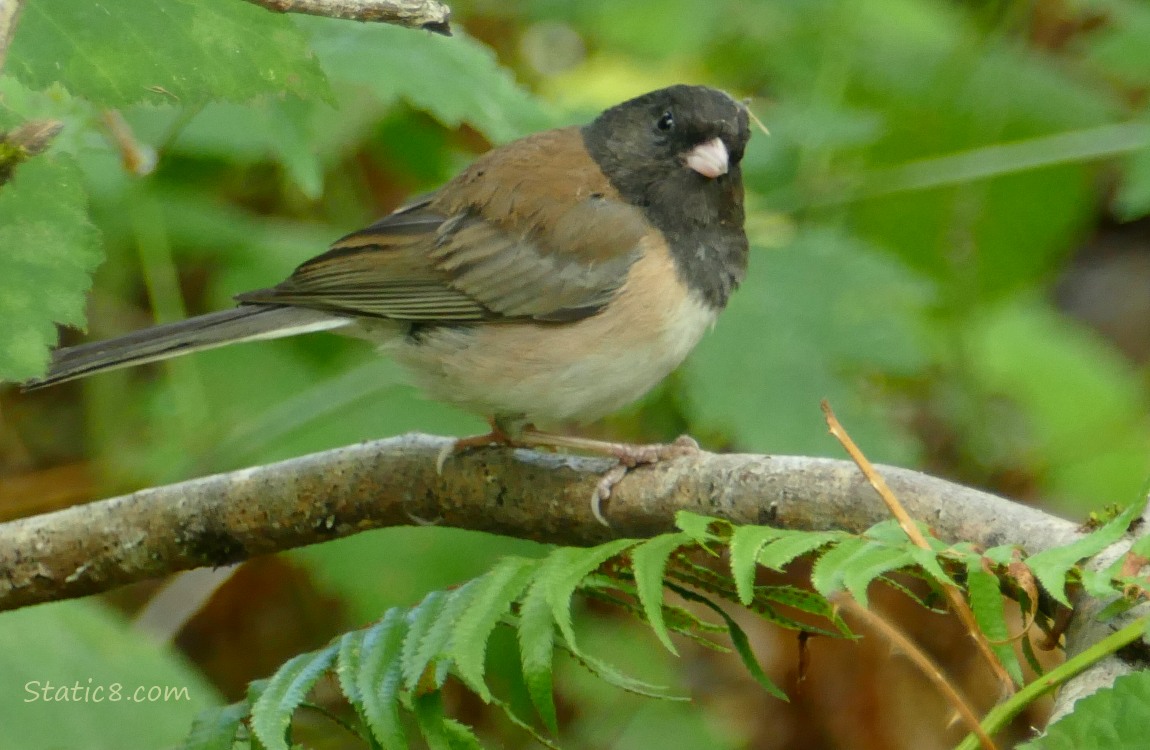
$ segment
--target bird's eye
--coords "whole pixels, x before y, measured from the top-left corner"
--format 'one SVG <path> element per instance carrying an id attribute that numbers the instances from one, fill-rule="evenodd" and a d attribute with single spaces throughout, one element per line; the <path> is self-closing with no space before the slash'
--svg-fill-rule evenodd
<path id="1" fill-rule="evenodd" d="M 670 111 L 666 111 L 661 115 L 656 124 L 657 128 L 662 131 L 668 131 L 672 129 L 675 124 L 673 115 Z"/>

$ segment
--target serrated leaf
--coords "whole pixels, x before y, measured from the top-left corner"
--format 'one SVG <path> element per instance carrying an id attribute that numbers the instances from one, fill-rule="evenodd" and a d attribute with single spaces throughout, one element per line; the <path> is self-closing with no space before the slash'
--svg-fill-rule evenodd
<path id="1" fill-rule="evenodd" d="M 539 564 L 539 560 L 509 556 L 487 573 L 475 581 L 475 589 L 468 606 L 459 614 L 452 632 L 448 654 L 455 663 L 456 673 L 484 702 L 490 702 L 492 695 L 483 678 L 487 643 L 494 628 L 509 609 L 512 602 L 519 598 Z"/>
<path id="2" fill-rule="evenodd" d="M 367 632 L 363 629 L 346 633 L 342 636 L 338 645 L 338 651 L 335 671 L 341 691 L 358 714 L 365 720 L 363 697 L 359 689 L 357 681 L 361 666 L 362 645 Z"/>
<path id="3" fill-rule="evenodd" d="M 901 545 L 909 541 L 909 537 L 896 519 L 891 518 L 874 524 L 861 534 L 868 539 L 883 543 L 889 546 L 896 546 Z M 925 528 L 919 528 L 925 532 Z"/>
<path id="4" fill-rule="evenodd" d="M 1145 500 L 1128 507 L 1117 517 L 1099 529 L 1068 545 L 1045 550 L 1027 558 L 1026 563 L 1047 592 L 1056 600 L 1066 606 L 1071 606 L 1065 590 L 1067 574 L 1079 561 L 1093 556 L 1120 540 L 1131 524 L 1141 513 L 1145 506 Z"/>
<path id="5" fill-rule="evenodd" d="M 407 614 L 408 629 L 402 648 L 402 671 L 405 689 L 411 691 L 415 689 L 434 653 L 423 653 L 421 649 L 425 636 L 434 623 L 438 621 L 450 596 L 448 592 L 436 590 L 430 593 Z"/>
<path id="6" fill-rule="evenodd" d="M 754 597 L 754 584 L 756 576 L 760 551 L 766 543 L 780 537 L 782 533 L 780 530 L 763 526 L 739 526 L 734 532 L 729 543 L 731 571 L 741 603 L 748 606 Z"/>
<path id="7" fill-rule="evenodd" d="M 937 552 L 912 545 L 908 549 L 915 563 L 931 578 L 940 585 L 954 585 L 954 581 L 945 571 L 939 562 Z"/>
<path id="8" fill-rule="evenodd" d="M 306 30 L 325 70 L 334 77 L 362 85 L 384 104 L 401 98 L 416 108 L 427 112 L 448 127 L 456 127 L 465 122 L 471 124 L 494 142 L 504 142 L 549 126 L 549 119 L 537 101 L 516 83 L 508 71 L 500 66 L 491 50 L 462 34 L 457 34 L 450 39 L 380 24 L 365 25 L 311 17 L 298 17 L 295 21 Z"/>
<path id="9" fill-rule="evenodd" d="M 1106 621 L 1118 616 L 1132 609 L 1138 602 L 1123 597 L 1119 597 L 1110 602 L 1098 612 L 1095 619 L 1099 621 Z"/>
<path id="10" fill-rule="evenodd" d="M 0 306 L 0 318 L 6 322 L 0 328 L 0 380 L 20 381 L 42 373 L 48 360 L 48 350 L 57 340 L 56 324 L 84 327 L 86 294 L 91 282 L 90 275 L 102 259 L 99 234 L 87 216 L 87 198 L 79 171 L 69 157 L 41 155 L 18 167 L 12 180 L 0 188 Z"/>
<path id="11" fill-rule="evenodd" d="M 998 578 L 982 568 L 981 561 L 968 565 L 967 590 L 970 606 L 978 626 L 989 642 L 990 647 L 1016 684 L 1021 685 L 1024 681 L 1021 664 L 1010 638 L 1010 634 Z"/>
<path id="12" fill-rule="evenodd" d="M 416 719 L 420 731 L 430 750 L 451 750 L 452 744 L 447 730 L 441 695 L 437 691 L 415 697 L 412 701 L 412 711 Z"/>
<path id="13" fill-rule="evenodd" d="M 469 605 L 474 595 L 476 578 L 445 594 L 447 598 L 413 650 L 409 649 L 405 641 L 403 651 L 401 673 L 408 676 L 417 675 L 416 681 L 434 660 L 440 659 L 442 667 L 446 670 L 447 666 L 445 656 L 450 643 L 453 627 L 461 614 Z M 442 684 L 442 678 L 437 676 L 436 684 Z"/>
<path id="14" fill-rule="evenodd" d="M 678 529 L 688 535 L 701 546 L 707 546 L 708 542 L 718 541 L 721 537 L 715 534 L 711 529 L 717 525 L 728 530 L 733 526 L 728 521 L 681 510 L 675 513 L 675 524 Z"/>
<path id="15" fill-rule="evenodd" d="M 1085 592 L 1092 597 L 1102 599 L 1122 595 L 1121 589 L 1115 586 L 1114 579 L 1118 577 L 1125 562 L 1125 557 L 1121 556 L 1105 569 L 1099 570 L 1088 567 L 1081 571 L 1080 580 Z"/>
<path id="16" fill-rule="evenodd" d="M 483 750 L 482 746 L 478 738 L 470 728 L 460 722 L 453 719 L 446 719 L 444 725 L 445 730 L 451 746 L 454 750 Z"/>
<path id="17" fill-rule="evenodd" d="M 747 670 L 758 683 L 771 695 L 784 701 L 790 700 L 787 696 L 766 674 L 754 653 L 746 634 L 734 619 L 723 609 L 708 598 L 688 589 L 673 585 L 670 588 L 687 600 L 694 601 L 702 604 L 718 614 L 726 624 L 732 644 Z"/>
<path id="18" fill-rule="evenodd" d="M 1072 712 L 1050 726 L 1044 736 L 1023 745 L 1020 750 L 1141 750 L 1146 747 L 1146 729 L 1150 724 L 1150 672 L 1139 671 L 1117 677 L 1112 687 L 1102 689 L 1076 702 Z"/>
<path id="19" fill-rule="evenodd" d="M 673 654 L 679 654 L 670 639 L 663 613 L 663 598 L 664 575 L 670 554 L 684 545 L 692 543 L 692 539 L 688 534 L 680 532 L 658 536 L 647 541 L 632 549 L 630 553 L 638 596 L 647 618 L 660 642 Z"/>
<path id="20" fill-rule="evenodd" d="M 554 734 L 558 734 L 558 723 L 553 694 L 553 677 L 554 631 L 552 613 L 547 597 L 546 582 L 538 575 L 528 588 L 520 606 L 517 635 L 524 681 L 530 698 L 545 726 Z"/>
<path id="21" fill-rule="evenodd" d="M 1004 566 L 1008 566 L 1016 559 L 1016 553 L 1021 553 L 1022 551 L 1018 545 L 999 545 L 985 550 L 981 555 L 997 565 Z"/>
<path id="22" fill-rule="evenodd" d="M 848 569 L 847 564 L 850 559 L 870 543 L 859 537 L 850 537 L 841 541 L 817 560 L 812 571 L 811 580 L 813 587 L 824 596 L 828 596 L 842 589 L 842 580 Z"/>
<path id="23" fill-rule="evenodd" d="M 363 700 L 365 717 L 373 735 L 385 750 L 406 750 L 407 743 L 399 712 L 400 687 L 402 678 L 400 661 L 403 639 L 406 633 L 406 611 L 400 608 L 393 608 L 388 610 L 378 624 L 366 630 L 361 646 L 360 657 L 360 670 L 356 678 L 357 689 Z"/>
<path id="24" fill-rule="evenodd" d="M 552 553 L 545 559 L 538 572 L 538 579 L 544 582 L 548 603 L 551 609 L 553 618 L 571 649 L 578 654 L 582 654 L 576 644 L 571 611 L 571 601 L 576 589 L 584 579 L 606 561 L 638 543 L 631 539 L 619 539 L 589 549 L 561 548 Z"/>
<path id="25" fill-rule="evenodd" d="M 872 542 L 845 561 L 841 578 L 842 584 L 863 607 L 868 606 L 867 590 L 872 581 L 883 574 L 908 566 L 914 562 L 913 553 L 906 547 L 893 547 Z M 820 593 L 827 595 L 828 591 L 820 589 Z"/>
<path id="26" fill-rule="evenodd" d="M 232 750 L 241 721 L 248 714 L 249 706 L 245 701 L 224 706 L 209 708 L 200 713 L 194 721 L 187 737 L 180 750 Z"/>
<path id="27" fill-rule="evenodd" d="M 759 554 L 758 560 L 760 565 L 782 572 L 789 563 L 798 558 L 831 543 L 854 538 L 845 532 L 835 531 L 816 532 L 796 531 L 786 531 L 784 535 L 763 547 Z"/>
<path id="28" fill-rule="evenodd" d="M 838 613 L 838 608 L 824 597 L 814 592 L 792 586 L 762 586 L 756 590 L 756 594 L 771 602 L 830 620 L 841 635 L 849 637 L 853 635 Z M 818 627 L 818 632 L 830 632 Z M 804 624 L 802 629 L 812 629 Z"/>
<path id="29" fill-rule="evenodd" d="M 331 97 L 325 78 L 303 36 L 287 16 L 270 13 L 254 5 L 230 0 L 129 0 L 78 2 L 71 0 L 37 0 L 26 7 L 9 52 L 7 70 L 33 89 L 43 89 L 59 81 L 72 93 L 105 107 L 120 107 L 140 102 L 194 105 L 212 99 L 244 101 L 266 94 L 293 94 L 301 98 Z"/>
<path id="30" fill-rule="evenodd" d="M 254 733 L 269 750 L 289 750 L 286 738 L 293 714 L 315 684 L 334 662 L 337 654 L 337 647 L 333 645 L 318 651 L 297 655 L 284 664 L 268 681 L 263 693 L 252 707 L 250 725 Z"/>
<path id="31" fill-rule="evenodd" d="M 677 696 L 666 693 L 667 687 L 653 684 L 627 676 L 611 665 L 584 652 L 576 652 L 570 649 L 570 654 L 583 666 L 590 671 L 600 679 L 620 689 L 640 696 L 665 700 L 686 701 L 691 701 L 690 696 Z"/>

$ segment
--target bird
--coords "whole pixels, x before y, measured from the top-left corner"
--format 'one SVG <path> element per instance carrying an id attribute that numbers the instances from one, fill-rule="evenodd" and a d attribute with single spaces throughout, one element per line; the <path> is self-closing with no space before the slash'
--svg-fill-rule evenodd
<path id="1" fill-rule="evenodd" d="M 439 456 L 438 469 L 455 452 L 486 445 L 543 446 L 611 455 L 619 462 L 601 481 L 591 506 L 596 518 L 606 524 L 600 506 L 614 484 L 633 467 L 699 449 L 685 436 L 670 444 L 634 446 L 543 432 L 537 426 L 596 420 L 640 398 L 676 368 L 711 327 L 746 274 L 749 246 L 745 231 L 741 161 L 750 136 L 747 107 L 723 91 L 705 86 L 680 84 L 642 94 L 603 111 L 588 124 L 538 132 L 488 151 L 439 189 L 334 242 L 326 252 L 301 264 L 279 285 L 237 295 L 235 308 L 150 327 L 116 338 L 55 350 L 45 375 L 24 384 L 35 389 L 97 373 L 236 343 L 329 330 L 366 339 L 404 366 L 425 394 L 488 419 L 490 433 L 456 440 Z"/>

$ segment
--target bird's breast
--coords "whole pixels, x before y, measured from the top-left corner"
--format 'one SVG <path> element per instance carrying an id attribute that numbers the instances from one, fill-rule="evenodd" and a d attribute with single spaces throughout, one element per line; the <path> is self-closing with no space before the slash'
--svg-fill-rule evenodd
<path id="1" fill-rule="evenodd" d="M 678 366 L 714 321 L 718 311 L 684 286 L 664 244 L 652 242 L 632 267 L 618 295 L 598 314 L 570 323 L 507 321 L 438 327 L 398 346 L 395 356 L 412 371 L 418 384 L 436 399 L 451 402 L 483 416 L 516 417 L 539 424 L 597 419 L 638 399 Z"/>

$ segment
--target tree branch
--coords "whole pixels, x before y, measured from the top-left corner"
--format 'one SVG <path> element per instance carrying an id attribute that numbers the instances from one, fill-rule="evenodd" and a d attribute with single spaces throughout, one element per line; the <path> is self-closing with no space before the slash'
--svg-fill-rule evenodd
<path id="1" fill-rule="evenodd" d="M 0 0 L 0 68 L 2 68 L 5 61 L 8 48 L 12 40 L 19 14 L 26 0 Z"/>
<path id="2" fill-rule="evenodd" d="M 410 435 L 323 452 L 262 467 L 221 474 L 0 524 L 0 610 L 96 593 L 129 583 L 196 567 L 225 565 L 257 555 L 320 542 L 374 528 L 413 524 L 425 519 L 451 526 L 569 545 L 589 545 L 619 536 L 646 537 L 672 529 L 674 513 L 681 509 L 728 518 L 737 523 L 767 523 L 784 528 L 862 530 L 887 517 L 884 505 L 856 467 L 848 461 L 802 457 L 700 454 L 632 471 L 614 490 L 605 510 L 613 528 L 604 528 L 592 515 L 590 499 L 601 473 L 614 464 L 610 461 L 498 448 L 471 451 L 451 458 L 439 476 L 434 463 L 447 438 Z M 990 546 L 1016 542 L 1034 551 L 1070 542 L 1078 534 L 1073 523 L 1009 501 L 910 470 L 878 467 L 913 516 L 931 525 L 941 537 Z"/>
<path id="3" fill-rule="evenodd" d="M 1118 677 L 1150 666 L 1150 654 L 1144 639 L 1098 662 L 1070 680 L 1060 689 L 1055 700 L 1050 721 L 1055 722 L 1070 712 L 1077 701 L 1092 694 L 1102 688 L 1111 686 Z M 1066 633 L 1066 653 L 1068 658 L 1084 651 L 1093 645 L 1150 613 L 1150 604 L 1144 603 L 1114 618 L 1100 621 L 1097 616 L 1109 602 L 1089 597 L 1083 592 L 1074 602 L 1074 614 Z M 1128 551 L 1135 540 L 1129 536 L 1088 561 L 1089 567 L 1096 570 L 1106 569 Z M 1150 527 L 1150 506 L 1135 525 L 1139 533 L 1145 533 Z"/>
<path id="4" fill-rule="evenodd" d="M 389 23 L 410 28 L 418 28 L 449 36 L 451 35 L 450 20 L 451 12 L 448 6 L 436 0 L 246 0 L 275 12 L 306 14 L 348 20 Z"/>

